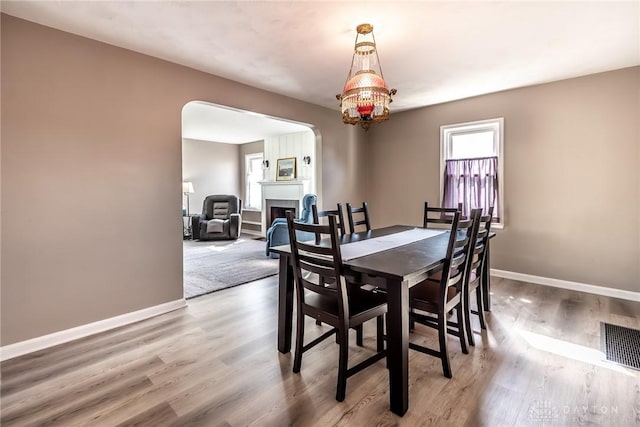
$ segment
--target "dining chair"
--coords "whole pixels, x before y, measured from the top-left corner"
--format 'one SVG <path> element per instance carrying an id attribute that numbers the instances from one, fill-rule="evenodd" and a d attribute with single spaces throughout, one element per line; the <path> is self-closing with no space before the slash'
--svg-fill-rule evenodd
<path id="1" fill-rule="evenodd" d="M 342 203 L 337 203 L 337 207 L 336 210 L 325 210 L 319 211 L 316 205 L 312 206 L 313 221 L 315 225 L 321 223 L 321 218 L 328 218 L 330 214 L 336 215 L 337 219 L 337 226 L 340 231 L 340 237 L 347 233 L 346 232 L 342 207 Z M 357 341 L 358 345 L 362 345 L 363 337 L 362 328 L 358 328 Z M 331 284 L 331 278 L 327 278 L 320 276 L 319 279 L 319 283 L 327 284 Z M 322 324 L 321 320 L 316 319 L 316 325 L 320 325 Z"/>
<path id="2" fill-rule="evenodd" d="M 453 221 L 453 214 L 456 212 L 462 212 L 463 203 L 458 203 L 458 208 L 449 208 L 437 207 L 429 206 L 429 202 L 425 202 L 424 205 L 423 228 L 428 228 L 429 224 L 448 224 L 450 225 Z M 462 218 L 464 219 L 464 215 Z"/>
<path id="3" fill-rule="evenodd" d="M 408 344 L 410 348 L 440 358 L 444 375 L 448 378 L 452 377 L 447 341 L 447 332 L 459 338 L 461 348 L 463 353 L 468 353 L 466 342 L 464 296 L 465 290 L 465 273 L 470 248 L 474 245 L 474 224 L 481 210 L 473 210 L 471 219 L 461 220 L 461 212 L 454 211 L 446 254 L 440 274 L 440 281 L 425 280 L 409 289 L 410 320 L 437 329 L 439 340 L 439 351 L 413 343 Z M 455 309 L 457 317 L 457 322 L 447 321 L 448 313 Z"/>
<path id="4" fill-rule="evenodd" d="M 481 329 L 486 329 L 486 325 L 483 307 L 483 286 L 481 286 L 483 269 L 487 267 L 485 262 L 486 252 L 489 242 L 490 230 L 493 212 L 493 206 L 488 209 L 488 215 L 479 216 L 476 222 L 475 241 L 475 245 L 471 248 L 467 268 L 466 279 L 467 283 L 466 287 L 467 291 L 464 295 L 466 299 L 464 304 L 466 311 L 465 320 L 466 324 L 465 328 L 468 335 L 468 341 L 470 345 L 475 346 L 473 332 L 471 325 L 471 314 L 478 315 Z M 472 309 L 470 303 L 470 297 L 475 291 L 477 311 Z"/>
<path id="5" fill-rule="evenodd" d="M 338 375 L 336 400 L 343 401 L 346 393 L 346 382 L 349 377 L 378 361 L 386 357 L 383 334 L 384 326 L 384 315 L 387 311 L 386 297 L 378 294 L 361 291 L 356 287 L 347 286 L 342 263 L 337 224 L 337 216 L 332 214 L 328 216 L 328 225 L 296 223 L 292 212 L 287 211 L 287 220 L 290 234 L 291 260 L 296 291 L 297 309 L 296 343 L 293 368 L 293 372 L 300 373 L 303 353 L 309 350 L 335 333 L 339 347 Z M 362 326 L 363 322 L 376 318 L 377 324 L 377 353 L 348 369 L 349 329 Z M 333 328 L 304 345 L 305 316 L 320 320 Z M 318 276 L 332 279 L 334 286 L 327 286 L 309 280 L 309 273 L 314 273 Z M 315 241 L 302 241 L 298 240 L 296 231 L 313 233 L 317 236 Z"/>
<path id="6" fill-rule="evenodd" d="M 336 209 L 332 210 L 326 210 L 320 211 L 316 205 L 311 206 L 311 211 L 313 215 L 313 224 L 320 224 L 322 218 L 329 218 L 330 215 L 336 215 L 337 226 L 340 231 L 340 236 L 344 236 L 346 233 L 346 229 L 344 221 L 344 216 L 342 212 L 342 203 L 336 203 Z M 356 343 L 360 346 L 362 346 L 363 336 L 362 326 L 355 329 L 357 333 L 356 338 Z M 319 276 L 318 282 L 327 285 L 332 286 L 334 280 L 330 277 Z M 359 284 L 355 284 L 350 280 L 348 280 L 349 286 L 360 286 Z M 316 319 L 316 325 L 322 325 L 322 321 L 320 319 Z"/>
<path id="7" fill-rule="evenodd" d="M 349 203 L 346 204 L 347 209 L 347 213 L 349 224 L 350 229 L 352 233 L 356 232 L 355 226 L 365 225 L 365 231 L 370 231 L 371 229 L 370 219 L 368 207 L 367 203 L 364 201 L 361 207 L 353 208 L 351 204 Z M 359 220 L 354 220 L 354 214 L 358 215 L 362 214 L 361 219 Z"/>
<path id="8" fill-rule="evenodd" d="M 337 226 L 340 232 L 340 236 L 346 234 L 343 212 L 341 203 L 337 203 L 337 209 L 333 210 L 324 210 L 322 211 L 318 210 L 317 206 L 315 205 L 312 206 L 313 219 L 315 224 L 320 224 L 320 219 L 325 218 L 332 214 L 337 216 Z"/>
<path id="9" fill-rule="evenodd" d="M 423 228 L 429 228 L 429 224 L 436 224 L 436 228 L 447 228 L 451 226 L 455 212 L 462 212 L 462 203 L 458 203 L 458 208 L 449 208 L 429 206 L 429 202 L 427 200 L 424 204 Z M 431 272 L 429 279 L 440 282 L 440 277 L 439 273 L 440 267 Z M 414 323 L 410 318 L 410 328 L 414 329 Z M 460 220 L 465 218 L 461 215 Z"/>

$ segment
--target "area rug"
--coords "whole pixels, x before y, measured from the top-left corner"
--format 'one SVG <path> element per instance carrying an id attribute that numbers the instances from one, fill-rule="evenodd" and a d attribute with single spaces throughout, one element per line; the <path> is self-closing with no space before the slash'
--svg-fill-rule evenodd
<path id="1" fill-rule="evenodd" d="M 277 274 L 278 270 L 278 260 L 269 258 L 265 254 L 265 241 L 242 237 L 238 240 L 224 241 L 184 241 L 183 249 L 184 269 L 184 292 L 187 299 L 246 283 L 266 277 Z"/>

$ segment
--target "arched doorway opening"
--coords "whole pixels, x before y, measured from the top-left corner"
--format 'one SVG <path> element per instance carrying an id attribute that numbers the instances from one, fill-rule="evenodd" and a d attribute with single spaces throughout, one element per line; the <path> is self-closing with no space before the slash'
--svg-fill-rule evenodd
<path id="1" fill-rule="evenodd" d="M 183 194 L 183 217 L 185 242 L 183 246 L 185 297 L 190 298 L 226 287 L 236 285 L 238 281 L 251 281 L 268 272 L 273 261 L 266 255 L 263 241 L 267 229 L 277 213 L 282 213 L 285 208 L 299 210 L 303 194 L 313 193 L 321 197 L 321 139 L 318 131 L 311 125 L 200 101 L 192 101 L 184 105 L 182 112 L 182 171 L 185 194 Z M 204 224 L 193 221 L 202 213 L 205 197 L 213 195 L 235 195 L 241 201 L 240 220 L 240 231 L 237 238 L 202 242 L 212 236 L 199 234 Z M 243 273 L 228 272 L 228 277 L 223 277 L 225 268 L 215 266 L 222 256 L 229 256 L 229 263 L 239 264 L 235 257 L 239 250 L 253 251 L 241 257 L 248 260 L 247 265 L 237 266 Z M 203 260 L 204 255 L 211 257 L 208 262 Z"/>

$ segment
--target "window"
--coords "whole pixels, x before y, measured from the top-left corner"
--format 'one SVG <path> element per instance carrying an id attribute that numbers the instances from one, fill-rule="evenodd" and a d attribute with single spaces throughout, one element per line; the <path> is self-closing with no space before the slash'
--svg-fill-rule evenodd
<path id="1" fill-rule="evenodd" d="M 262 196 L 259 181 L 262 181 L 264 176 L 262 167 L 263 157 L 263 153 L 245 154 L 245 183 L 246 187 L 245 202 L 245 208 L 250 209 L 261 210 Z"/>
<path id="2" fill-rule="evenodd" d="M 493 221 L 500 226 L 504 223 L 503 172 L 503 132 L 504 118 L 492 119 L 452 125 L 441 126 L 441 198 L 443 207 L 457 207 L 458 203 L 462 203 L 464 215 L 469 216 L 471 209 L 483 208 L 484 214 L 488 213 L 489 206 L 494 206 Z"/>

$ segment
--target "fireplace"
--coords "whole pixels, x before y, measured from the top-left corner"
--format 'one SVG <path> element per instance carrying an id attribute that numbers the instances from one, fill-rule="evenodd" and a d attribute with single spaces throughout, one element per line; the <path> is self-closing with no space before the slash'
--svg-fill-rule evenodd
<path id="1" fill-rule="evenodd" d="M 286 210 L 293 210 L 297 215 L 302 209 L 301 202 L 304 195 L 309 192 L 309 180 L 293 180 L 291 181 L 261 181 L 262 198 L 263 202 L 262 217 L 262 229 L 264 234 L 272 223 L 274 218 L 279 217 L 285 217 Z M 276 208 L 280 208 L 272 211 L 272 207 Z"/>
<path id="2" fill-rule="evenodd" d="M 293 211 L 295 218 L 297 215 L 296 208 L 289 207 L 275 206 L 271 206 L 270 209 L 270 220 L 271 224 L 276 218 L 286 218 L 286 211 Z"/>
<path id="3" fill-rule="evenodd" d="M 269 199 L 266 199 L 266 224 L 271 225 L 274 219 L 279 218 L 286 218 L 286 211 L 290 210 L 297 214 L 299 201 L 297 200 Z"/>

